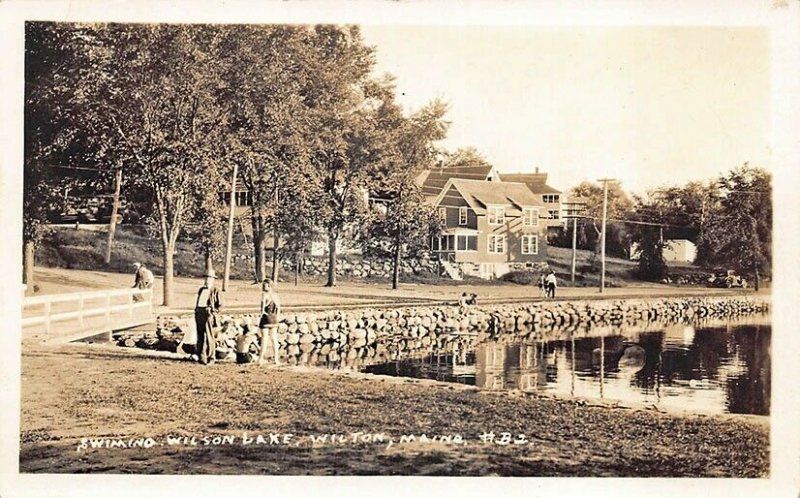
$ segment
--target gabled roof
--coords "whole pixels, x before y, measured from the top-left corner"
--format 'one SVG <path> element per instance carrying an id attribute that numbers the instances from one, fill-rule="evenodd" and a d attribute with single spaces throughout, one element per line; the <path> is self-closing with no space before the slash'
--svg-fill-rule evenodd
<path id="1" fill-rule="evenodd" d="M 427 196 L 438 196 L 449 180 L 453 178 L 478 180 L 483 181 L 490 176 L 493 170 L 492 166 L 471 166 L 467 167 L 459 167 L 439 168 L 431 169 L 423 181 L 422 188 L 423 193 Z"/>
<path id="2" fill-rule="evenodd" d="M 484 214 L 488 206 L 503 206 L 508 208 L 507 213 L 512 215 L 521 213 L 522 207 L 544 207 L 541 199 L 530 190 L 526 184 L 510 182 L 496 182 L 451 178 L 438 195 L 433 204 L 438 205 L 451 186 L 456 189 L 459 193 L 477 214 Z"/>
<path id="3" fill-rule="evenodd" d="M 524 183 L 536 194 L 557 194 L 562 192 L 546 184 L 548 173 L 506 173 L 504 174 L 500 174 L 500 177 L 503 182 L 519 182 Z"/>

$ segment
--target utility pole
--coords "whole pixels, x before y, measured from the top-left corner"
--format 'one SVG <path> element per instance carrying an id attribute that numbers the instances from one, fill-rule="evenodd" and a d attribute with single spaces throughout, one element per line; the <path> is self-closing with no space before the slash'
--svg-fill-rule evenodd
<path id="1" fill-rule="evenodd" d="M 577 217 L 573 218 L 572 243 L 572 249 L 571 272 L 571 282 L 575 282 L 576 263 L 577 243 Z"/>
<path id="2" fill-rule="evenodd" d="M 605 287 L 605 269 L 606 263 L 605 259 L 606 245 L 606 235 L 608 192 L 608 183 L 616 180 L 613 179 L 604 178 L 597 181 L 604 183 L 603 184 L 603 190 L 604 194 L 603 203 L 602 221 L 601 242 L 601 266 L 600 285 L 599 292 L 603 294 Z"/>
<path id="3" fill-rule="evenodd" d="M 230 199 L 227 240 L 223 281 L 222 290 L 226 291 L 229 283 L 230 273 L 230 265 L 232 249 L 232 241 L 234 225 L 235 198 L 236 196 L 236 184 L 238 169 L 238 164 L 234 163 L 232 178 Z"/>
<path id="4" fill-rule="evenodd" d="M 577 254 L 577 224 L 578 218 L 582 216 L 585 208 L 585 202 L 581 197 L 577 200 L 568 202 L 565 203 L 566 215 L 566 219 L 573 219 L 572 236 L 572 250 L 571 273 L 571 282 L 575 281 Z"/>
<path id="5" fill-rule="evenodd" d="M 116 220 L 118 213 L 120 201 L 120 195 L 122 175 L 122 166 L 120 164 L 115 173 L 115 189 L 112 204 L 111 218 L 109 223 L 107 243 L 105 258 L 105 263 L 109 264 L 111 260 L 112 246 L 116 228 Z"/>

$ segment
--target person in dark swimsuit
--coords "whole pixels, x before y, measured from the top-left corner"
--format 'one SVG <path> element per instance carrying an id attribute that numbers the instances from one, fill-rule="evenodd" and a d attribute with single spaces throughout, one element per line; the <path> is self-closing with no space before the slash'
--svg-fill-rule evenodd
<path id="1" fill-rule="evenodd" d="M 204 275 L 205 279 L 204 285 L 198 290 L 195 309 L 195 320 L 197 332 L 197 347 L 198 361 L 202 364 L 207 364 L 215 362 L 215 343 L 214 328 L 218 323 L 218 314 L 221 307 L 221 303 L 218 289 L 214 287 L 216 275 L 213 270 L 208 272 Z"/>
<path id="2" fill-rule="evenodd" d="M 261 305 L 261 317 L 259 323 L 259 328 L 261 331 L 261 345 L 259 359 L 259 363 L 263 363 L 266 352 L 267 337 L 271 338 L 272 342 L 272 348 L 275 364 L 279 364 L 279 348 L 277 334 L 280 310 L 280 302 L 278 296 L 273 287 L 273 281 L 269 278 L 265 278 L 262 284 Z"/>

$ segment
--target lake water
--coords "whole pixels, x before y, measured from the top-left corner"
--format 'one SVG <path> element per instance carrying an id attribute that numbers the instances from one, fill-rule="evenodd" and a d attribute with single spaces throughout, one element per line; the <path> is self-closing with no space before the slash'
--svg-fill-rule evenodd
<path id="1" fill-rule="evenodd" d="M 429 379 L 473 385 L 488 389 L 533 391 L 585 398 L 595 398 L 637 405 L 656 405 L 659 409 L 711 414 L 731 413 L 768 415 L 770 408 L 770 357 L 771 329 L 768 317 L 751 317 L 745 321 L 649 326 L 643 330 L 635 327 L 609 332 L 595 331 L 585 334 L 568 332 L 555 339 L 486 342 L 481 344 L 455 343 L 445 351 L 435 351 L 419 356 L 359 367 L 361 371 L 377 374 Z"/>

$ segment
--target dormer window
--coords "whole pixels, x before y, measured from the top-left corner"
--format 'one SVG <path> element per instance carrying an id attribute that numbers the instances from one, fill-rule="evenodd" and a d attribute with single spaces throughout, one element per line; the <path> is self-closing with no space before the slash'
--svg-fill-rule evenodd
<path id="1" fill-rule="evenodd" d="M 488 225 L 501 225 L 505 224 L 505 207 L 501 206 L 489 206 L 487 210 L 488 216 Z"/>

